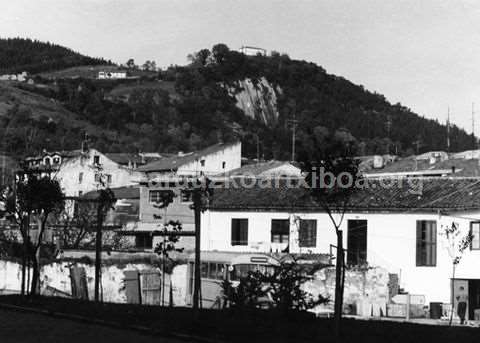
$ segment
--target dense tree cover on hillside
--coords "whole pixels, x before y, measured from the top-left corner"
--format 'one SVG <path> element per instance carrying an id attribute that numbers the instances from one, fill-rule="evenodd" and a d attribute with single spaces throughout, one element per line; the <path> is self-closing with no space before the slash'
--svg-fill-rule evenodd
<path id="1" fill-rule="evenodd" d="M 38 153 L 41 149 L 54 150 L 66 149 L 64 150 L 78 149 L 82 137 L 80 132 L 66 123 L 62 122 L 55 122 L 46 116 L 34 117 L 31 109 L 16 105 L 7 111 L 6 116 L 0 116 L 0 137 L 2 137 L 0 144 L 0 151 L 3 151 L 15 157 L 25 157 L 26 155 Z"/>
<path id="2" fill-rule="evenodd" d="M 287 56 L 274 52 L 269 56 L 246 56 L 235 51 L 230 51 L 224 44 L 218 44 L 210 51 L 204 49 L 190 56 L 192 63 L 188 68 L 189 73 L 182 73 L 182 78 L 176 80 L 178 86 L 189 91 L 202 90 L 205 84 L 212 81 L 235 84 L 235 80 L 247 78 L 257 79 L 263 76 L 271 83 L 280 86 L 282 93 L 277 95 L 280 115 L 278 122 L 259 128 L 259 135 L 266 150 L 275 155 L 285 157 L 285 152 L 290 151 L 291 137 L 288 122 L 295 117 L 299 121 L 297 130 L 298 142 L 305 148 L 311 148 L 314 136 L 318 142 L 334 135 L 352 144 L 359 154 L 389 153 L 408 154 L 430 150 L 446 150 L 446 127 L 435 120 L 430 120 L 419 116 L 400 104 L 391 105 L 382 95 L 370 92 L 346 79 L 329 74 L 322 68 L 313 63 L 302 61 L 292 60 Z M 474 148 L 474 138 L 454 125 L 450 130 L 451 150 L 455 151 Z"/>
<path id="3" fill-rule="evenodd" d="M 29 73 L 35 73 L 66 68 L 81 65 L 89 65 L 112 64 L 100 58 L 94 58 L 82 55 L 70 49 L 54 44 L 47 42 L 41 42 L 36 40 L 17 38 L 9 38 L 7 39 L 0 39 L 0 74 L 15 73 L 19 73 L 25 71 Z"/>
<path id="4" fill-rule="evenodd" d="M 290 59 L 287 55 L 274 52 L 269 56 L 247 56 L 231 50 L 225 44 L 217 44 L 211 50 L 205 49 L 189 55 L 190 64 L 183 66 L 172 66 L 157 73 L 161 83 L 175 85 L 171 87 L 142 87 L 143 81 L 75 79 L 38 80 L 50 86 L 29 89 L 49 98 L 54 98 L 81 118 L 99 128 L 97 133 L 89 133 L 96 147 L 105 151 L 159 151 L 163 152 L 188 151 L 201 148 L 219 141 L 242 140 L 244 156 L 255 157 L 258 150 L 263 158 L 291 159 L 291 118 L 297 119 L 297 152 L 319 149 L 317 142 L 340 142 L 354 154 L 372 154 L 395 153 L 404 155 L 431 150 L 446 150 L 446 127 L 436 121 L 422 118 L 400 104 L 391 105 L 381 94 L 373 93 L 340 77 L 328 74 L 323 68 L 312 63 Z M 6 118 L 0 124 L 0 130 L 10 127 L 5 150 L 26 154 L 42 148 L 66 149 L 79 146 L 84 134 L 64 123 L 48 123 L 48 118 L 35 120 L 20 116 L 27 124 Z M 277 89 L 278 119 L 267 123 L 248 117 L 237 107 L 231 89 L 241 90 L 238 81 L 249 77 L 255 83 L 263 76 Z M 474 138 L 454 125 L 450 130 L 451 151 L 471 149 L 474 145 Z M 50 143 L 32 144 L 31 135 L 24 131 L 35 127 L 38 137 L 50 137 Z M 131 89 L 122 99 L 112 97 L 110 92 L 120 84 Z M 101 133 L 102 129 L 115 132 L 115 138 Z M 62 138 L 66 133 L 68 140 Z"/>

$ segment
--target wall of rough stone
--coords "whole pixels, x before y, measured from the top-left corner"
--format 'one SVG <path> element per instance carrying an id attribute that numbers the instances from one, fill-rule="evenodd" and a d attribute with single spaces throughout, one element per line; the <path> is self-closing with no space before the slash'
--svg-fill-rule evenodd
<path id="1" fill-rule="evenodd" d="M 376 267 L 364 270 L 352 269 L 347 270 L 345 274 L 344 299 L 344 312 L 347 313 L 364 315 L 368 316 L 373 315 L 378 316 L 386 314 L 386 306 L 391 298 L 390 289 L 392 288 L 391 283 L 394 279 L 385 269 Z M 321 295 L 331 300 L 328 304 L 321 307 L 333 310 L 335 298 L 335 267 L 330 267 L 319 270 L 315 273 L 312 280 L 308 281 L 303 288 L 314 295 Z"/>
<path id="2" fill-rule="evenodd" d="M 161 274 L 160 269 L 152 265 L 141 263 L 135 264 L 111 265 L 102 267 L 102 276 L 101 283 L 104 302 L 127 303 L 124 281 L 124 272 L 127 270 L 156 270 Z M 41 294 L 47 294 L 49 289 L 55 289 L 69 296 L 72 292 L 70 276 L 70 267 L 73 262 L 55 262 L 42 266 L 41 273 Z M 165 298 L 168 302 L 170 289 L 170 279 L 172 283 L 173 302 L 175 306 L 185 306 L 187 274 L 187 265 L 179 265 L 173 268 L 172 274 L 166 274 L 166 281 Z M 20 293 L 21 288 L 21 264 L 14 262 L 0 260 L 0 294 Z M 95 269 L 93 265 L 81 263 L 76 263 L 77 266 L 85 268 L 89 298 L 93 300 L 94 292 L 94 279 Z"/>

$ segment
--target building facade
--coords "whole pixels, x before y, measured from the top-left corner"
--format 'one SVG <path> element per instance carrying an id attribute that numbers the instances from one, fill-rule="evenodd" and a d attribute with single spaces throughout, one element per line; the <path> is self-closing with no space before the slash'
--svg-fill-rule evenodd
<path id="1" fill-rule="evenodd" d="M 45 152 L 35 157 L 26 158 L 27 165 L 32 169 L 47 170 L 59 181 L 62 189 L 66 196 L 73 197 L 81 196 L 100 187 L 101 175 L 106 187 L 114 188 L 135 185 L 145 176 L 142 172 L 137 171 L 137 163 L 141 163 L 133 158 L 131 160 L 125 159 L 117 161 L 118 154 L 104 154 L 95 149 L 78 150 L 61 152 Z"/>
<path id="2" fill-rule="evenodd" d="M 146 176 L 140 184 L 139 217 L 139 221 L 136 226 L 130 229 L 129 234 L 135 237 L 139 249 L 153 249 L 164 237 L 153 235 L 153 232 L 162 229 L 165 223 L 172 221 L 180 221 L 184 232 L 194 232 L 194 216 L 191 195 L 180 183 L 181 181 L 204 176 L 210 176 L 222 174 L 241 167 L 241 142 L 234 143 L 220 143 L 195 152 L 187 153 L 181 153 L 152 162 L 138 168 L 137 170 L 143 172 Z M 158 208 L 162 193 L 168 190 L 174 193 L 173 202 L 166 208 Z M 194 247 L 193 237 L 182 237 L 179 245 L 188 250 Z"/>
<path id="3" fill-rule="evenodd" d="M 422 193 L 410 194 L 404 189 L 399 191 L 394 189 L 382 190 L 377 189 L 363 190 L 354 196 L 343 218 L 338 213 L 333 215 L 334 219 L 341 224 L 347 264 L 351 266 L 360 265 L 385 268 L 388 272 L 399 275 L 400 287 L 411 294 L 424 295 L 427 302 L 451 303 L 459 292 L 467 292 L 469 299 L 468 310 L 472 319 L 476 309 L 480 309 L 480 203 L 479 197 L 480 189 L 476 180 L 439 179 L 424 179 Z M 238 189 L 218 191 L 208 211 L 202 214 L 201 249 L 205 251 L 284 253 L 297 254 L 328 254 L 334 257 L 337 238 L 331 217 L 319 206 L 300 200 L 302 191 L 297 190 Z M 474 237 L 471 245 L 464 253 L 456 269 L 456 276 L 452 277 L 452 254 L 445 231 L 453 226 L 459 229 L 459 237 L 467 237 L 470 231 Z"/>

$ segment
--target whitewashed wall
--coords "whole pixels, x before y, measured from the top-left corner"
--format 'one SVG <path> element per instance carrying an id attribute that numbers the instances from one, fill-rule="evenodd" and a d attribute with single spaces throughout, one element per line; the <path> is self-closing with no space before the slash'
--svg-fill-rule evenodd
<path id="1" fill-rule="evenodd" d="M 124 272 L 127 270 L 146 270 L 159 269 L 147 264 L 127 264 L 122 266 L 110 265 L 102 268 L 102 280 L 103 298 L 105 302 L 124 303 L 127 301 L 124 284 Z M 41 293 L 49 286 L 67 294 L 71 294 L 71 284 L 69 267 L 71 262 L 57 262 L 42 266 L 40 279 L 41 281 Z M 19 293 L 21 289 L 21 265 L 15 262 L 6 261 L 0 260 L 0 294 Z M 166 281 L 167 290 L 166 291 L 167 295 L 169 291 L 170 277 L 172 281 L 173 302 L 175 306 L 185 306 L 187 278 L 187 265 L 178 265 L 173 270 L 171 275 L 167 274 Z M 93 301 L 94 291 L 94 279 L 95 269 L 93 265 L 79 263 L 77 266 L 85 268 L 86 273 L 89 298 Z"/>
<path id="2" fill-rule="evenodd" d="M 94 149 L 90 149 L 86 155 L 69 159 L 62 163 L 59 171 L 57 172 L 56 177 L 58 179 L 63 190 L 67 196 L 78 196 L 81 190 L 83 194 L 97 189 L 98 183 L 95 182 L 94 157 L 96 155 L 100 156 L 100 164 L 103 169 L 102 173 L 112 175 L 112 182 L 108 185 L 112 188 L 134 185 L 142 178 L 144 174 L 122 166 L 114 162 L 98 151 Z M 81 184 L 79 181 L 79 174 L 83 172 L 83 178 Z"/>
<path id="3" fill-rule="evenodd" d="M 347 247 L 347 220 L 352 219 L 364 219 L 368 221 L 367 236 L 367 260 L 370 265 L 383 267 L 391 273 L 397 273 L 400 278 L 400 286 L 412 294 L 422 294 L 426 296 L 427 302 L 433 301 L 450 302 L 450 282 L 452 265 L 450 257 L 446 249 L 445 240 L 441 234 L 443 225 L 450 225 L 453 220 L 459 224 L 464 233 L 468 232 L 470 221 L 480 218 L 480 213 L 468 213 L 444 215 L 434 214 L 411 213 L 346 213 L 342 226 L 344 233 L 344 246 Z M 202 214 L 201 223 L 202 227 L 201 250 L 213 251 L 264 252 L 276 251 L 276 247 L 271 245 L 271 219 L 290 219 L 290 252 L 297 253 L 329 253 L 330 244 L 336 245 L 336 237 L 334 229 L 328 215 L 323 213 L 252 212 L 244 211 L 235 212 L 217 211 L 207 211 Z M 416 220 L 437 220 L 437 265 L 433 267 L 416 267 Z M 297 227 L 294 220 L 298 217 L 304 219 L 317 219 L 317 244 L 315 248 L 299 248 Z M 480 250 L 473 251 L 467 250 L 457 269 L 456 278 L 472 278 L 480 279 Z M 249 218 L 248 237 L 249 242 L 247 246 L 231 246 L 231 222 L 232 218 Z"/>
<path id="4" fill-rule="evenodd" d="M 209 154 L 201 157 L 197 160 L 182 166 L 178 168 L 177 175 L 190 175 L 202 172 L 206 175 L 214 175 L 230 171 L 241 167 L 241 143 L 237 143 L 235 144 L 227 145 L 225 148 L 215 153 Z M 205 160 L 205 165 L 201 166 L 200 160 Z M 225 168 L 222 168 L 224 161 L 225 163 Z"/>

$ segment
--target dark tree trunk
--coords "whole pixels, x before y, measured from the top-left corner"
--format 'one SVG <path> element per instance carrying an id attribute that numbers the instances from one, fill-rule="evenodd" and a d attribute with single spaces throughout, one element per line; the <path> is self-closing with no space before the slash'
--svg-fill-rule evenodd
<path id="1" fill-rule="evenodd" d="M 194 276 L 194 282 L 193 305 L 193 309 L 198 310 L 201 299 L 200 298 L 200 289 L 201 285 L 200 272 L 200 227 L 201 203 L 201 195 L 199 190 L 194 190 L 193 195 L 194 212 L 195 224 L 195 253 Z"/>
<path id="2" fill-rule="evenodd" d="M 335 335 L 337 339 L 340 337 L 341 329 L 342 310 L 343 302 L 343 289 L 342 285 L 343 275 L 344 254 L 343 247 L 343 233 L 340 229 L 337 232 L 337 246 L 336 267 L 335 290 L 334 318 L 335 330 Z"/>
<path id="3" fill-rule="evenodd" d="M 97 226 L 96 231 L 95 254 L 95 279 L 94 294 L 94 298 L 96 302 L 100 301 L 100 289 L 101 267 L 101 262 L 102 240 L 102 227 L 103 223 L 102 208 L 102 204 L 98 204 L 97 213 Z"/>
<path id="4" fill-rule="evenodd" d="M 39 278 L 40 274 L 38 256 L 37 258 L 36 253 L 32 253 L 31 255 L 32 269 L 32 275 L 31 282 L 30 295 L 34 295 L 38 294 Z"/>

